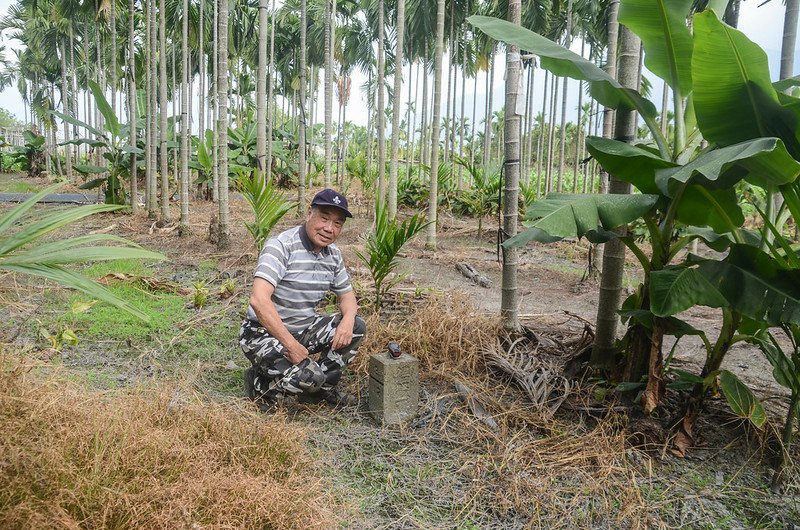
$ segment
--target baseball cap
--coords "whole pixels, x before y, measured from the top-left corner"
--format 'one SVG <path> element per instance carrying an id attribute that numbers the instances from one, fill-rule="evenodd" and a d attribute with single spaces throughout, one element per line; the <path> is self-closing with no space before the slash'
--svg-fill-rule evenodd
<path id="1" fill-rule="evenodd" d="M 326 188 L 316 194 L 311 202 L 311 206 L 329 206 L 337 208 L 343 211 L 346 217 L 353 217 L 348 208 L 348 203 L 346 198 L 335 190 L 328 188 Z"/>

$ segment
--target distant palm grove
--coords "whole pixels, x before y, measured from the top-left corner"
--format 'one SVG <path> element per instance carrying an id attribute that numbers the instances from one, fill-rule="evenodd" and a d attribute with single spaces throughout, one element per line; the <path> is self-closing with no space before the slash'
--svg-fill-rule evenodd
<path id="1" fill-rule="evenodd" d="M 472 13 L 507 18 L 507 3 L 462 0 L 449 2 L 376 0 L 223 2 L 165 0 L 124 2 L 56 0 L 24 0 L 11 7 L 2 24 L 3 34 L 26 45 L 5 70 L 4 84 L 16 84 L 26 105 L 26 119 L 45 137 L 47 172 L 121 188 L 116 198 L 137 207 L 136 193 L 150 215 L 172 222 L 168 199 L 176 194 L 182 202 L 180 224 L 188 225 L 190 191 L 220 202 L 220 244 L 226 244 L 228 186 L 249 167 L 287 187 L 298 187 L 301 206 L 306 186 L 319 184 L 345 186 L 356 177 L 365 190 L 386 199 L 393 214 L 398 203 L 416 207 L 428 203 L 430 173 L 437 175 L 439 200 L 464 211 L 476 208 L 465 198 L 457 200 L 457 190 L 498 185 L 503 154 L 505 109 L 491 87 L 505 74 L 496 67 L 505 48 L 470 25 L 466 20 Z M 600 130 L 603 111 L 580 92 L 577 101 L 566 101 L 567 81 L 536 69 L 536 58 L 525 54 L 520 80 L 521 181 L 525 195 L 537 196 L 551 190 L 582 191 L 598 189 L 598 174 L 585 160 L 581 139 Z M 605 61 L 608 0 L 522 3 L 521 24 L 560 43 L 580 42 L 584 55 L 599 64 Z M 117 182 L 108 182 L 103 154 L 113 147 L 94 141 L 101 133 L 111 132 L 89 85 L 96 82 L 122 127 L 114 133 L 122 151 Z M 366 128 L 347 121 L 349 104 L 370 109 Z M 533 82 L 537 75 L 544 79 L 544 92 L 534 99 Z M 363 86 L 351 86 L 356 69 L 369 81 Z M 446 60 L 436 60 L 438 34 Z M 488 198 L 482 206 L 489 214 L 494 206 Z M 139 179 L 129 179 L 133 167 Z M 434 156 L 440 164 L 430 170 Z"/>

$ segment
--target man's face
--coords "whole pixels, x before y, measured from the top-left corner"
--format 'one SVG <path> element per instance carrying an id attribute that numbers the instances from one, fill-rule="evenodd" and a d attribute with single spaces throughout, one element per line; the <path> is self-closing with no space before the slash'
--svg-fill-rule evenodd
<path id="1" fill-rule="evenodd" d="M 337 208 L 324 206 L 312 207 L 307 215 L 305 226 L 307 235 L 317 251 L 335 242 L 341 232 L 345 219 L 344 213 Z"/>

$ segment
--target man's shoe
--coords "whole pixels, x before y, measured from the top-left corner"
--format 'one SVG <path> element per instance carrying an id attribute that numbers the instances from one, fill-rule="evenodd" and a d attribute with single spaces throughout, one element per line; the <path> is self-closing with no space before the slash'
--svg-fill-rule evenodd
<path id="1" fill-rule="evenodd" d="M 298 395 L 297 399 L 299 403 L 313 404 L 314 403 L 324 403 L 335 408 L 354 406 L 358 404 L 358 399 L 354 396 L 335 387 L 327 390 L 322 390 L 313 394 L 309 394 L 303 393 Z"/>
<path id="2" fill-rule="evenodd" d="M 244 371 L 244 387 L 246 396 L 256 404 L 261 412 L 274 412 L 278 406 L 279 402 L 278 400 L 269 398 L 264 394 L 258 391 L 255 387 L 255 369 L 252 366 Z"/>
<path id="3" fill-rule="evenodd" d="M 245 369 L 243 376 L 245 394 L 249 399 L 254 400 L 258 397 L 258 393 L 255 388 L 255 371 L 253 367 Z"/>

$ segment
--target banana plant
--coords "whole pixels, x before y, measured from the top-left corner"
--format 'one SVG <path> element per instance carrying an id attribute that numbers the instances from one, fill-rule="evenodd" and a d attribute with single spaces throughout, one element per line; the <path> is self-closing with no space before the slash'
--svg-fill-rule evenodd
<path id="1" fill-rule="evenodd" d="M 19 164 L 19 166 L 26 170 L 28 177 L 38 177 L 43 170 L 44 160 L 45 154 L 44 150 L 45 138 L 32 130 L 28 129 L 23 131 L 24 146 L 20 147 L 18 146 L 14 148 L 11 154 L 11 165 Z"/>
<path id="2" fill-rule="evenodd" d="M 726 2 L 712 2 L 713 9 L 693 16 L 693 34 L 685 24 L 691 1 L 621 0 L 619 20 L 642 38 L 647 67 L 672 87 L 675 122 L 672 138 L 665 138 L 656 123 L 655 106 L 642 95 L 623 86 L 591 62 L 534 33 L 501 20 L 473 16 L 469 21 L 492 37 L 540 55 L 542 66 L 555 74 L 585 81 L 593 97 L 607 107 L 637 110 L 650 130 L 650 142 L 636 145 L 609 139 L 591 137 L 586 140 L 589 153 L 613 176 L 634 186 L 639 193 L 625 196 L 550 195 L 530 208 L 527 214 L 528 229 L 506 242 L 506 246 L 519 246 L 533 240 L 548 242 L 569 237 L 586 237 L 597 244 L 619 237 L 640 262 L 645 281 L 623 306 L 630 316 L 623 346 L 625 363 L 622 378 L 630 382 L 648 381 L 641 401 L 646 413 L 654 410 L 663 394 L 663 337 L 670 332 L 666 318 L 673 316 L 677 298 L 692 305 L 691 290 L 680 282 L 688 277 L 679 273 L 685 269 L 699 269 L 699 263 L 678 259 L 692 240 L 743 247 L 761 244 L 761 238 L 742 229 L 744 218 L 733 187 L 742 180 L 772 190 L 793 190 L 800 172 L 799 107 L 797 99 L 779 93 L 770 81 L 766 54 L 742 34 L 718 20 Z M 740 308 L 712 300 L 723 312 L 723 327 L 708 351 L 704 375 L 717 371 L 741 320 Z M 650 252 L 633 238 L 612 231 L 638 219 L 645 224 Z M 730 252 L 728 263 L 744 252 Z M 701 149 L 700 136 L 710 144 Z"/>
<path id="3" fill-rule="evenodd" d="M 98 129 L 70 115 L 56 111 L 49 111 L 54 115 L 66 122 L 89 130 L 96 138 L 81 138 L 68 141 L 61 144 L 87 144 L 95 149 L 100 149 L 103 157 L 108 163 L 104 166 L 99 166 L 88 164 L 76 164 L 72 168 L 84 175 L 104 175 L 88 181 L 80 186 L 81 189 L 93 189 L 99 187 L 103 188 L 106 204 L 126 205 L 126 195 L 122 180 L 129 172 L 129 158 L 132 153 L 139 154 L 144 150 L 129 145 L 129 137 L 130 129 L 127 124 L 121 124 L 105 97 L 101 88 L 93 81 L 88 82 L 97 107 L 104 119 L 104 130 Z"/>
<path id="4" fill-rule="evenodd" d="M 20 273 L 47 279 L 80 291 L 94 298 L 111 304 L 148 322 L 149 317 L 126 301 L 121 299 L 102 286 L 77 272 L 65 267 L 65 265 L 103 260 L 128 259 L 141 259 L 164 260 L 164 255 L 144 249 L 132 242 L 116 236 L 105 234 L 93 234 L 49 241 L 45 241 L 45 236 L 58 229 L 94 214 L 119 210 L 120 205 L 87 205 L 58 210 L 32 210 L 36 203 L 45 196 L 58 190 L 65 183 L 58 183 L 34 194 L 27 200 L 0 214 L 0 271 Z"/>

